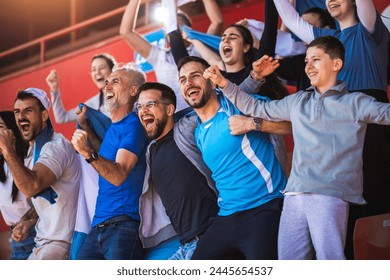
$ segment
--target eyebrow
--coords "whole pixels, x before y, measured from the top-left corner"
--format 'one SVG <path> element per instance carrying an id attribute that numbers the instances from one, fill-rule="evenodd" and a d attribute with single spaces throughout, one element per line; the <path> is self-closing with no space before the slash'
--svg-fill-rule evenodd
<path id="1" fill-rule="evenodd" d="M 239 36 L 239 34 L 235 33 L 227 33 L 229 34 L 224 34 L 220 37 L 233 36 Z"/>
<path id="2" fill-rule="evenodd" d="M 189 73 L 189 76 L 197 73 L 201 74 L 201 72 L 197 70 L 194 71 Z M 179 79 L 180 81 L 180 79 L 186 77 L 184 76 L 180 76 Z"/>

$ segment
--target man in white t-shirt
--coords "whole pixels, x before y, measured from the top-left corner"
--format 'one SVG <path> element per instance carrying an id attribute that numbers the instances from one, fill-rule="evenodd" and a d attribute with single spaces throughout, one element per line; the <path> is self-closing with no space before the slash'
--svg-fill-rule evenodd
<path id="1" fill-rule="evenodd" d="M 17 156 L 13 146 L 14 136 L 11 130 L 0 130 L 0 148 L 18 188 L 25 196 L 30 197 L 39 217 L 36 227 L 37 234 L 35 240 L 36 246 L 28 259 L 49 259 L 53 260 L 69 258 L 69 250 L 75 222 L 80 174 L 80 167 L 77 155 L 69 141 L 62 135 L 54 132 L 49 117 L 50 102 L 46 94 L 43 90 L 35 88 L 29 88 L 18 93 L 14 105 L 15 118 L 24 140 L 29 142 L 30 146 L 28 154 L 32 156 L 32 161 L 27 168 Z"/>

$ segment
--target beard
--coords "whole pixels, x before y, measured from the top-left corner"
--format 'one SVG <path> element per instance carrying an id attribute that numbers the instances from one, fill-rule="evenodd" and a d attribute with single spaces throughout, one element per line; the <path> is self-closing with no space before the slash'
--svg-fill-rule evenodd
<path id="1" fill-rule="evenodd" d="M 212 88 L 210 87 L 205 90 L 204 93 L 199 101 L 194 101 L 196 102 L 190 101 L 186 98 L 185 99 L 186 103 L 191 107 L 195 109 L 201 108 L 205 106 L 210 99 L 211 95 Z"/>
<path id="2" fill-rule="evenodd" d="M 151 140 L 155 139 L 161 136 L 166 126 L 167 122 L 167 116 L 164 116 L 161 120 L 157 121 L 156 119 L 155 122 L 155 126 L 153 130 L 149 131 L 145 131 L 145 134 L 148 139 Z"/>

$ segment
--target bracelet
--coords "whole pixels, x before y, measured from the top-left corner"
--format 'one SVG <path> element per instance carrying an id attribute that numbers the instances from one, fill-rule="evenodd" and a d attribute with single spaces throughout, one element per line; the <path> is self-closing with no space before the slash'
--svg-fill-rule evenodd
<path id="1" fill-rule="evenodd" d="M 265 78 L 263 77 L 260 79 L 258 78 L 256 72 L 253 70 L 251 70 L 250 75 L 252 79 L 258 82 L 264 82 L 265 80 Z"/>

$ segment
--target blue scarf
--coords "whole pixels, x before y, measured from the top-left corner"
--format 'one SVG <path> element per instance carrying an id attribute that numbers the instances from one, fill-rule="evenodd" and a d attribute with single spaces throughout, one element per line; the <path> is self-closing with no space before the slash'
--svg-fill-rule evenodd
<path id="1" fill-rule="evenodd" d="M 104 140 L 103 139 L 107 130 L 111 124 L 111 119 L 102 113 L 94 109 L 93 109 L 82 103 L 81 104 L 80 102 L 79 107 L 80 112 L 85 105 L 87 108 L 86 114 L 87 122 L 88 124 L 95 133 L 98 136 L 100 140 Z M 79 124 L 77 123 L 75 127 L 80 128 Z"/>
<path id="2" fill-rule="evenodd" d="M 48 119 L 47 123 L 47 127 L 39 133 L 39 134 L 35 139 L 34 143 L 33 158 L 33 164 L 35 165 L 40 155 L 42 147 L 48 142 L 51 140 L 54 132 L 53 129 L 50 119 Z M 55 199 L 58 197 L 57 193 L 53 190 L 51 186 L 50 186 L 35 196 L 34 197 L 34 198 L 41 197 L 49 201 L 50 205 L 56 203 Z"/>
<path id="3" fill-rule="evenodd" d="M 183 31 L 185 31 L 189 39 L 196 39 L 200 41 L 209 47 L 213 51 L 219 54 L 219 46 L 221 37 L 219 36 L 211 35 L 197 31 L 194 30 L 184 25 L 181 27 Z"/>

